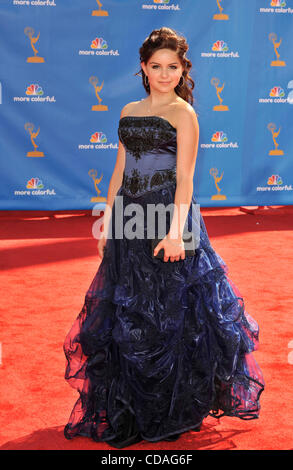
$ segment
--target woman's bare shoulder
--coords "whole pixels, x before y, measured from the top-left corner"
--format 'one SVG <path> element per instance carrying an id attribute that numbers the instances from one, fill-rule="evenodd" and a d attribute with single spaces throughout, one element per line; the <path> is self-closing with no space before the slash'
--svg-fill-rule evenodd
<path id="1" fill-rule="evenodd" d="M 198 118 L 197 114 L 192 106 L 187 102 L 183 100 L 182 101 L 184 102 L 179 102 L 176 105 L 174 116 L 175 117 L 174 121 L 176 121 L 176 125 L 177 129 L 180 127 L 184 129 L 185 127 L 189 125 L 197 128 L 199 124 L 198 123 Z"/>
<path id="2" fill-rule="evenodd" d="M 138 103 L 140 103 L 140 101 L 133 101 L 124 105 L 121 111 L 121 113 L 120 117 L 126 116 L 131 114 Z"/>
<path id="3" fill-rule="evenodd" d="M 192 115 L 197 117 L 197 114 L 192 105 L 186 101 L 182 99 L 176 103 L 175 107 L 175 111 L 177 115 Z"/>

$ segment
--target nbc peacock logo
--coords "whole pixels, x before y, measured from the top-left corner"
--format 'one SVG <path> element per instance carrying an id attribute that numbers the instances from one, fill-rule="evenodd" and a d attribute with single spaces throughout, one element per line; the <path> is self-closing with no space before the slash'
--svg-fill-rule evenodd
<path id="1" fill-rule="evenodd" d="M 283 88 L 280 86 L 275 86 L 271 88 L 269 92 L 269 96 L 263 98 L 259 98 L 258 102 L 262 104 L 263 104 L 270 103 L 268 104 L 278 103 L 287 104 L 288 100 L 286 96 L 285 97 L 285 92 Z"/>
<path id="2" fill-rule="evenodd" d="M 260 13 L 277 14 L 292 14 L 293 12 L 293 8 L 287 7 L 286 1 L 284 0 L 266 0 L 267 6 L 260 7 L 259 10 Z"/>
<path id="3" fill-rule="evenodd" d="M 14 96 L 13 99 L 14 102 L 23 103 L 34 102 L 45 103 L 56 103 L 55 96 L 51 96 L 45 95 L 42 86 L 37 83 L 32 83 L 27 86 L 25 90 L 25 94 L 22 96 Z"/>
<path id="4" fill-rule="evenodd" d="M 96 131 L 90 135 L 89 142 L 90 143 L 83 144 L 79 144 L 78 146 L 78 150 L 117 150 L 118 148 L 118 144 L 116 143 L 109 142 L 105 133 L 100 131 Z"/>
<path id="5" fill-rule="evenodd" d="M 206 143 L 202 142 L 200 145 L 201 148 L 206 149 L 219 149 L 223 148 L 238 149 L 239 147 L 238 143 L 237 141 L 233 142 L 228 142 L 228 138 L 226 133 L 224 131 L 220 130 L 221 131 L 217 131 L 212 134 L 211 141 Z"/>
<path id="6" fill-rule="evenodd" d="M 271 4 L 270 2 L 271 7 L 277 8 L 278 7 L 285 7 L 286 5 L 286 1 L 284 0 L 271 0 Z"/>
<path id="7" fill-rule="evenodd" d="M 223 40 L 222 39 L 214 42 L 211 47 L 211 51 L 203 52 L 201 52 L 201 57 L 210 58 L 239 58 L 239 52 L 237 51 L 230 51 L 229 53 L 229 48 L 227 43 Z"/>
<path id="8" fill-rule="evenodd" d="M 291 191 L 293 190 L 292 185 L 283 184 L 283 180 L 281 176 L 278 174 L 272 174 L 272 175 L 268 177 L 266 186 L 259 186 L 256 188 L 258 192 L 281 191 Z"/>
<path id="9" fill-rule="evenodd" d="M 272 88 L 270 92 L 270 97 L 276 98 L 280 98 L 286 95 L 285 94 L 285 93 L 283 89 L 280 86 L 276 86 Z"/>
<path id="10" fill-rule="evenodd" d="M 211 141 L 214 142 L 227 142 L 228 138 L 227 139 L 227 134 L 222 131 L 216 131 L 212 136 Z"/>
<path id="11" fill-rule="evenodd" d="M 26 189 L 16 190 L 14 190 L 14 195 L 17 196 L 56 196 L 55 188 L 51 189 L 44 189 L 44 185 L 42 181 L 39 177 L 32 177 L 27 181 L 26 185 Z"/>
<path id="12" fill-rule="evenodd" d="M 107 41 L 102 38 L 103 37 L 99 38 L 97 37 L 92 41 L 91 46 L 92 49 L 107 49 L 108 47 Z"/>
<path id="13" fill-rule="evenodd" d="M 267 184 L 270 185 L 282 185 L 283 183 L 281 176 L 277 175 L 271 175 L 268 179 Z"/>
<path id="14" fill-rule="evenodd" d="M 212 49 L 213 51 L 217 51 L 221 52 L 224 51 L 228 51 L 228 48 L 227 43 L 222 40 L 219 40 L 214 43 L 213 42 Z"/>
<path id="15" fill-rule="evenodd" d="M 106 143 L 107 141 L 107 139 L 104 133 L 100 132 L 95 132 L 91 137 L 90 142 L 93 143 L 97 144 L 98 143 Z"/>
<path id="16" fill-rule="evenodd" d="M 118 49 L 109 48 L 109 45 L 105 38 L 101 37 L 96 37 L 91 40 L 91 41 L 88 46 L 88 49 L 83 50 L 79 50 L 79 55 L 82 56 L 118 56 L 120 55 Z"/>
<path id="17" fill-rule="evenodd" d="M 28 190 L 29 189 L 42 189 L 44 186 L 41 180 L 37 177 L 33 177 L 28 181 L 26 186 Z"/>
<path id="18" fill-rule="evenodd" d="M 39 96 L 43 95 L 44 91 L 43 93 L 42 87 L 37 84 L 32 84 L 28 86 L 26 90 L 26 95 L 32 96 Z"/>
<path id="19" fill-rule="evenodd" d="M 201 144 L 201 147 L 207 149 L 211 148 L 214 149 L 214 148 L 219 149 L 223 148 L 238 149 L 239 146 L 237 141 L 233 142 L 228 142 L 228 138 L 226 133 L 224 131 L 220 130 L 213 133 L 211 139 L 211 143 L 209 143 L 205 144 L 205 143 Z"/>

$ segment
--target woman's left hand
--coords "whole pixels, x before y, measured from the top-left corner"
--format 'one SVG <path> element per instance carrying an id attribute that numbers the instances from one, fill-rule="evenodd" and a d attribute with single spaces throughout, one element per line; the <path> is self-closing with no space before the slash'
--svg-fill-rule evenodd
<path id="1" fill-rule="evenodd" d="M 185 259 L 185 255 L 184 244 L 182 238 L 172 239 L 167 235 L 157 244 L 157 245 L 154 250 L 154 256 L 156 256 L 158 252 L 162 249 L 164 250 L 164 262 L 168 262 L 170 256 L 170 262 L 179 261 L 180 259 L 184 260 Z"/>

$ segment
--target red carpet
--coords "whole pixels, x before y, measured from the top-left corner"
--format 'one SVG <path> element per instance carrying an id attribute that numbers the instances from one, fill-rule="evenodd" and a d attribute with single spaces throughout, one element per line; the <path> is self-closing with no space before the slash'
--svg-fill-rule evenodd
<path id="1" fill-rule="evenodd" d="M 63 429 L 78 395 L 64 380 L 65 359 L 62 347 L 65 336 L 82 307 L 85 293 L 98 267 L 96 247 L 97 242 L 92 236 L 92 227 L 95 219 L 89 216 L 90 212 L 80 211 L 48 217 L 48 213 L 1 211 L 0 215 L 1 319 L 0 339 L 2 350 L 0 369 L 0 449 L 113 449 L 106 444 L 100 444 L 80 436 L 69 442 L 63 435 Z M 260 325 L 260 348 L 253 354 L 263 370 L 266 388 L 261 398 L 261 411 L 259 420 L 246 421 L 227 417 L 217 420 L 209 416 L 204 422 L 202 432 L 187 432 L 177 441 L 151 444 L 145 441 L 128 448 L 133 449 L 232 449 L 292 449 L 293 421 L 292 387 L 293 383 L 293 301 L 292 296 L 293 274 L 293 206 L 282 206 L 281 210 L 253 215 L 241 212 L 239 208 L 201 209 L 213 246 L 228 265 L 230 278 L 235 283 L 244 299 L 247 311 Z"/>

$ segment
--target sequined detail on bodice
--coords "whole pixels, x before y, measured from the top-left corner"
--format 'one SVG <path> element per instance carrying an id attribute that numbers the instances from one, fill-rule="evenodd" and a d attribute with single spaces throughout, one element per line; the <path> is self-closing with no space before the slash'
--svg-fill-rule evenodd
<path id="1" fill-rule="evenodd" d="M 167 185 L 176 184 L 176 167 L 177 137 L 176 128 L 172 126 L 168 120 L 158 116 L 124 116 L 119 120 L 118 134 L 120 140 L 125 147 L 126 155 L 125 167 L 123 175 L 122 187 L 125 192 L 133 197 L 137 197 L 148 191 L 156 190 Z"/>

